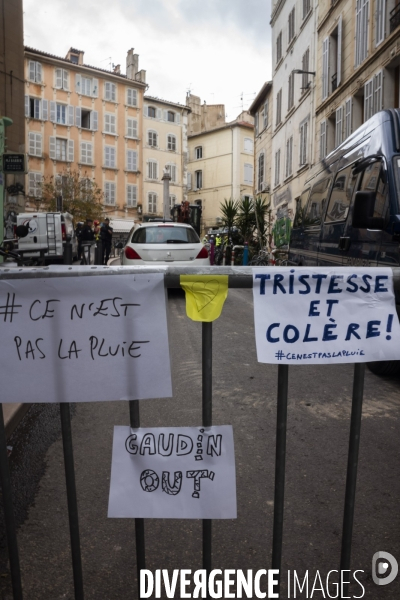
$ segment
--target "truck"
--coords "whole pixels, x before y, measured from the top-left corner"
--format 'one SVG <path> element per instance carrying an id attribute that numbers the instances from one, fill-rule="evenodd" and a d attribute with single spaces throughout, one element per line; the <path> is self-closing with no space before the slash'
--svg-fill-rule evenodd
<path id="1" fill-rule="evenodd" d="M 45 253 L 45 262 L 48 264 L 52 262 L 59 262 L 63 260 L 63 247 L 68 235 L 71 240 L 73 257 L 77 257 L 77 241 L 74 228 L 72 215 L 68 213 L 54 212 L 37 212 L 33 213 L 22 213 L 17 216 L 17 226 L 23 225 L 28 228 L 28 235 L 20 239 L 18 245 L 19 249 L 24 250 L 24 256 L 39 256 L 39 251 L 44 248 L 47 249 Z"/>

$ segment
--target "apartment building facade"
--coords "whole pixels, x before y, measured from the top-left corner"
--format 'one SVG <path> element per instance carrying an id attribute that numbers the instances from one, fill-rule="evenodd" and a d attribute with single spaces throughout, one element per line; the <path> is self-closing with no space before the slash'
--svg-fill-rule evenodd
<path id="1" fill-rule="evenodd" d="M 141 140 L 143 134 L 142 129 L 143 99 L 146 86 L 146 72 L 138 70 L 138 56 L 132 48 L 127 52 L 126 73 L 122 75 L 119 64 L 111 72 L 84 64 L 84 52 L 71 47 L 66 57 L 62 58 L 29 48 L 25 48 L 25 96 L 26 148 L 28 155 L 28 173 L 26 177 L 26 211 L 37 210 L 43 180 L 59 177 L 69 171 L 77 171 L 82 178 L 94 180 L 104 193 L 104 216 L 111 218 L 136 217 L 138 200 L 143 194 L 141 167 L 143 158 Z"/>
<path id="2" fill-rule="evenodd" d="M 254 119 L 254 184 L 253 195 L 264 197 L 267 201 L 270 199 L 271 185 L 271 166 L 272 144 L 272 119 L 273 97 L 273 91 L 272 80 L 264 84 L 249 108 L 248 112 Z"/>
<path id="3" fill-rule="evenodd" d="M 272 38 L 273 85 L 272 143 L 271 156 L 271 203 L 276 221 L 289 219 L 293 220 L 297 199 L 300 195 L 307 173 L 313 162 L 315 97 L 316 77 L 311 73 L 315 72 L 315 59 L 317 12 L 317 3 L 313 0 L 278 0 L 273 4 L 271 16 Z"/>
<path id="4" fill-rule="evenodd" d="M 149 96 L 145 96 L 143 110 L 143 189 L 142 204 L 139 203 L 139 212 L 142 212 L 144 219 L 156 216 L 163 216 L 163 183 L 162 178 L 164 170 L 168 170 L 171 177 L 169 188 L 169 200 L 170 208 L 188 199 L 187 194 L 187 182 L 188 140 L 187 135 L 189 108 L 183 105 L 174 103 Z"/>
<path id="5" fill-rule="evenodd" d="M 235 121 L 225 123 L 225 105 L 211 105 L 201 104 L 199 96 L 188 95 L 187 104 L 191 109 L 189 116 L 188 143 L 188 169 L 187 180 L 188 198 L 191 204 L 196 203 L 202 207 L 202 227 L 203 233 L 207 233 L 210 229 L 219 227 L 222 222 L 220 206 L 225 199 L 232 199 L 237 200 L 245 196 L 253 197 L 254 169 L 254 131 L 253 118 L 246 113 L 242 112 Z"/>
<path id="6" fill-rule="evenodd" d="M 353 0 L 349 4 L 342 0 L 322 0 L 319 6 L 318 33 L 316 108 L 316 124 L 317 140 L 315 160 L 321 160 L 375 113 L 382 109 L 399 107 L 400 27 L 400 6 L 396 0 Z"/>

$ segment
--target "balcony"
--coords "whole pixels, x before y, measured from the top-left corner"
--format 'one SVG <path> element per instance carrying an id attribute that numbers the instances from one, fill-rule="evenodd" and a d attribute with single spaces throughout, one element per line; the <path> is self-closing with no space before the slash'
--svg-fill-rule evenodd
<path id="1" fill-rule="evenodd" d="M 392 33 L 400 24 L 400 4 L 390 11 L 390 33 Z"/>

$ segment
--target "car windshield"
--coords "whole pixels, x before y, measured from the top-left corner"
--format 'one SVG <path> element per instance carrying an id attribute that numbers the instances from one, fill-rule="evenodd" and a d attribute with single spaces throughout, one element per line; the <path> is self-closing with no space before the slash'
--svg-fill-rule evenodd
<path id="1" fill-rule="evenodd" d="M 164 226 L 142 227 L 137 230 L 134 233 L 132 237 L 132 243 L 151 244 L 198 243 L 200 241 L 196 233 L 192 228 L 186 227 L 179 227 L 163 225 Z"/>

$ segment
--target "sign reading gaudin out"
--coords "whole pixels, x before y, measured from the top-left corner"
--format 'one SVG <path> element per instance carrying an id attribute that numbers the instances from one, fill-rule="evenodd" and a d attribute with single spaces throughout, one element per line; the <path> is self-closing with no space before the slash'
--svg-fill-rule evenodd
<path id="1" fill-rule="evenodd" d="M 164 284 L 162 274 L 128 276 L 116 274 L 84 277 L 52 277 L 0 280 L 0 370 L 2 379 L 3 399 L 9 402 L 67 402 L 140 399 L 172 396 Z"/>
<path id="2" fill-rule="evenodd" d="M 293 267 L 253 268 L 253 289 L 257 353 L 259 362 L 282 364 L 314 364 L 363 362 L 400 359 L 400 327 L 396 311 L 391 268 L 297 268 Z"/>

